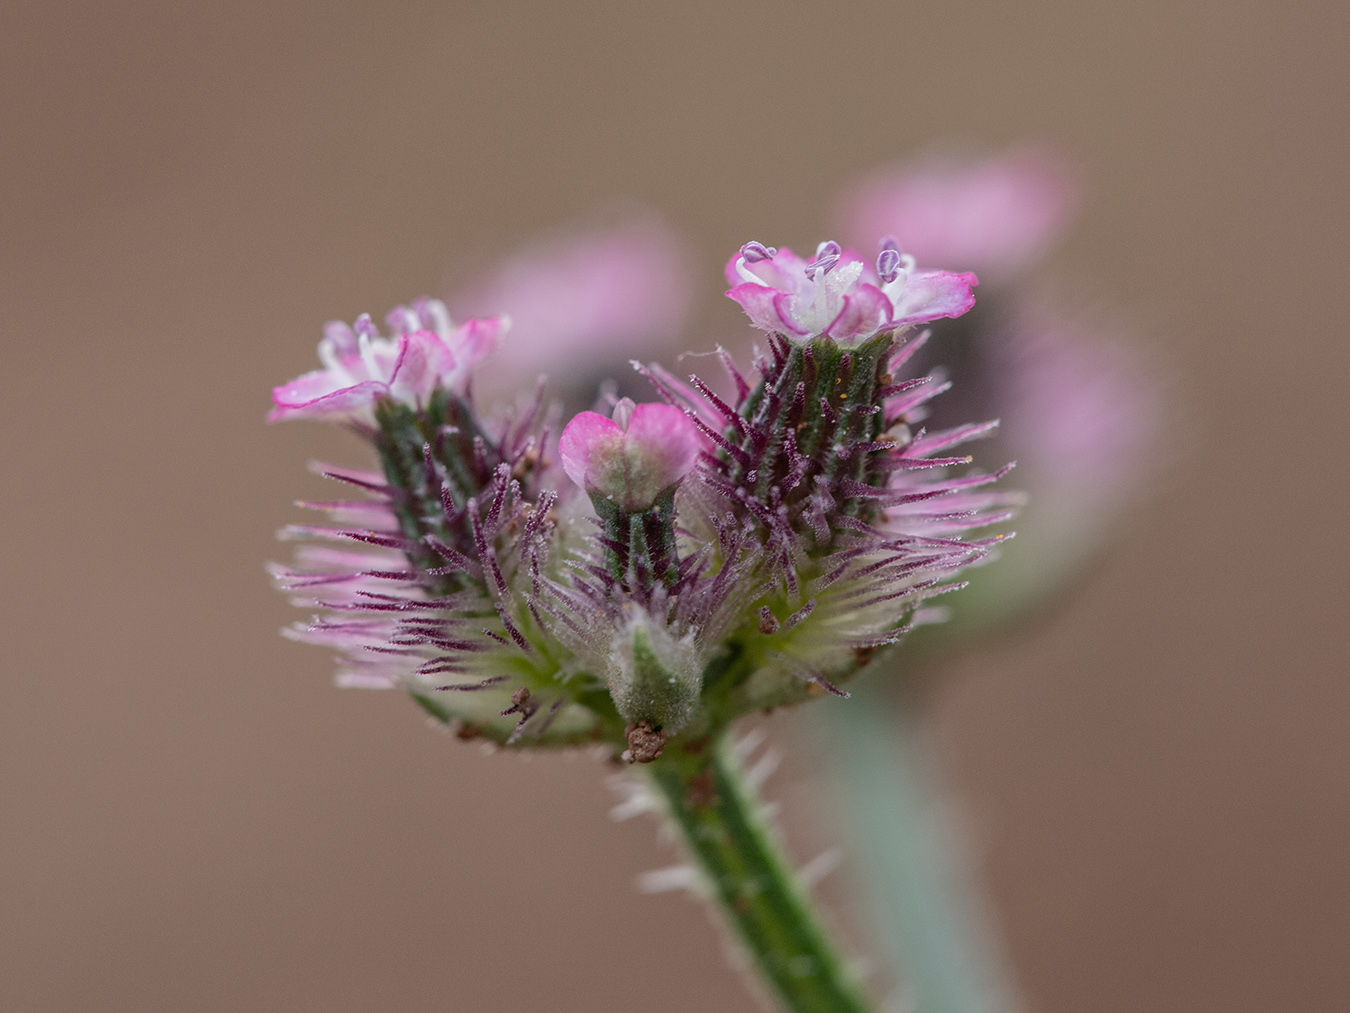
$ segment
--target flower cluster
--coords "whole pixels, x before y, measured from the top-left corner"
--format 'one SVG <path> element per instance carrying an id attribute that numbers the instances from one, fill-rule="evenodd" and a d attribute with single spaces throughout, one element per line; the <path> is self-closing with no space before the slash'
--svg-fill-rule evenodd
<path id="1" fill-rule="evenodd" d="M 302 543 L 293 566 L 275 568 L 279 583 L 317 615 L 292 635 L 338 649 L 342 684 L 404 688 L 427 711 L 467 736 L 516 745 L 603 742 L 635 761 L 654 761 L 675 735 L 688 743 L 719 732 L 740 715 L 834 692 L 874 655 L 925 618 L 924 601 L 959 586 L 953 579 L 999 540 L 972 533 L 1009 517 L 1011 496 L 989 488 L 1001 474 L 964 471 L 971 459 L 952 450 L 991 431 L 993 422 L 924 429 L 929 401 L 947 386 L 937 378 L 909 373 L 926 336 L 914 325 L 968 311 L 975 275 L 922 270 L 888 238 L 873 265 L 835 243 L 822 243 L 812 261 L 756 243 L 745 244 L 728 266 L 729 292 L 766 336 L 748 377 L 724 351 L 725 384 L 636 363 L 660 399 L 651 404 L 610 397 L 609 412 L 580 412 L 563 427 L 540 389 L 508 411 L 485 411 L 474 396 L 470 377 L 506 329 L 502 318 L 453 324 L 443 304 L 425 299 L 390 312 L 384 337 L 365 315 L 352 325 L 328 324 L 318 351 L 324 368 L 275 389 L 273 419 L 308 417 L 346 421 L 370 441 L 379 471 L 324 470 L 361 496 L 308 505 L 328 515 L 328 524 L 287 529 Z"/>

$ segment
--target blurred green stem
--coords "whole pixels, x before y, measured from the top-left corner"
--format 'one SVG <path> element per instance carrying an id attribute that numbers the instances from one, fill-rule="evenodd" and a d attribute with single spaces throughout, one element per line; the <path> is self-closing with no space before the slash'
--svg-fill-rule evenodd
<path id="1" fill-rule="evenodd" d="M 905 1001 L 895 1007 L 923 1013 L 1016 1013 L 1021 1006 L 1007 976 L 995 937 L 964 863 L 966 850 L 946 825 L 927 734 L 923 698 L 917 690 L 904 691 L 898 700 L 890 699 L 875 679 L 855 685 L 852 699 L 821 708 L 826 728 L 826 749 L 836 766 L 840 806 L 860 863 L 857 877 L 870 904 L 878 934 L 878 955 L 888 960 L 900 978 Z"/>
<path id="2" fill-rule="evenodd" d="M 737 935 L 763 981 L 783 1010 L 793 1013 L 868 1013 L 872 1008 L 820 923 L 813 905 L 771 833 L 726 733 L 715 744 L 706 742 L 698 749 L 674 744 L 646 770 L 720 909 Z"/>

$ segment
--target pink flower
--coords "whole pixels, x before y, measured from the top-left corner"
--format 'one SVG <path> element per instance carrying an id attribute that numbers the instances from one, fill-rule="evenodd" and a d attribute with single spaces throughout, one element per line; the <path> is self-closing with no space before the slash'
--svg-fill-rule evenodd
<path id="1" fill-rule="evenodd" d="M 324 368 L 307 373 L 273 390 L 274 408 L 267 418 L 271 421 L 295 418 L 353 418 L 369 422 L 375 401 L 385 398 L 420 407 L 438 386 L 464 394 L 472 367 L 492 349 L 508 325 L 506 318 L 470 320 L 455 328 L 442 302 L 425 299 L 415 301 L 412 307 L 398 306 L 385 317 L 392 337 L 382 337 L 366 313 L 351 326 L 335 320 L 326 325 L 317 351 Z"/>
<path id="2" fill-rule="evenodd" d="M 876 174 L 846 197 L 836 218 L 849 241 L 863 242 L 880 233 L 893 233 L 903 247 L 925 263 L 970 266 L 981 273 L 1004 277 L 1034 260 L 1073 213 L 1076 195 L 1071 176 L 1057 157 L 1026 146 L 980 162 L 939 155 Z"/>
<path id="3" fill-rule="evenodd" d="M 754 242 L 746 244 L 728 263 L 725 274 L 733 286 L 726 294 L 743 307 L 754 325 L 768 332 L 781 332 L 791 337 L 829 336 L 840 342 L 857 343 L 883 331 L 895 331 L 908 325 L 962 315 L 974 305 L 975 274 L 917 270 L 913 257 L 902 253 L 890 238 L 884 240 L 875 270 L 857 254 L 829 241 L 820 244 L 812 261 L 808 263 L 788 249 L 777 250 Z"/>
<path id="4" fill-rule="evenodd" d="M 627 513 L 649 509 L 662 493 L 691 472 L 703 444 L 693 424 L 682 410 L 669 404 L 653 403 L 638 405 L 624 397 L 615 407 L 612 419 L 588 410 L 575 416 L 563 430 L 560 440 L 560 454 L 566 474 L 590 495 L 602 497 Z"/>
<path id="5" fill-rule="evenodd" d="M 1027 513 L 1033 523 L 1053 513 L 1061 547 L 1067 547 L 1080 530 L 1095 530 L 1112 524 L 1137 495 L 1161 456 L 1158 438 L 1164 416 L 1157 379 L 1150 377 L 1145 355 L 1110 331 L 1114 329 L 1084 313 L 1068 314 L 1062 308 L 1029 299 L 1015 308 L 987 340 L 988 369 L 1002 378 L 999 406 L 1011 449 L 1023 464 L 1037 508 Z"/>
<path id="6" fill-rule="evenodd" d="M 498 266 L 449 301 L 457 317 L 505 311 L 512 319 L 512 360 L 527 365 L 532 380 L 534 373 L 575 374 L 602 364 L 624 363 L 636 353 L 670 341 L 681 331 L 689 304 L 689 266 L 685 249 L 672 232 L 655 218 L 637 217 L 611 227 L 567 232 L 536 242 Z M 504 362 L 506 378 L 513 382 L 519 373 Z"/>

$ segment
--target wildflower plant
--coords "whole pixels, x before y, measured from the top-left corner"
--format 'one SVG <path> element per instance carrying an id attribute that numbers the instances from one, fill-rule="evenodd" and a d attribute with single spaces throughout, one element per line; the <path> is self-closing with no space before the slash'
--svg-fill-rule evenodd
<path id="1" fill-rule="evenodd" d="M 992 431 L 988 420 L 927 430 L 927 405 L 947 384 L 910 372 L 928 321 L 961 315 L 973 306 L 975 275 L 921 269 L 889 238 L 871 261 L 827 241 L 808 260 L 755 242 L 744 245 L 727 265 L 729 292 L 765 336 L 748 372 L 719 348 L 725 378 L 680 377 L 656 364 L 633 363 L 652 385 L 651 404 L 610 397 L 563 423 L 542 382 L 506 410 L 477 403 L 473 373 L 509 330 L 502 317 L 453 324 L 441 303 L 426 299 L 388 313 L 384 334 L 364 315 L 352 325 L 329 324 L 318 352 L 324 368 L 275 389 L 273 419 L 320 418 L 343 423 L 371 444 L 378 470 L 322 469 L 356 495 L 310 506 L 328 517 L 325 524 L 286 529 L 300 543 L 294 565 L 274 569 L 279 584 L 316 615 L 290 635 L 337 649 L 342 685 L 398 688 L 464 738 L 483 738 L 513 749 L 598 744 L 642 770 L 769 989 L 787 1010 L 816 1011 L 870 1008 L 833 948 L 759 814 L 726 734 L 739 717 L 827 696 L 846 697 L 849 679 L 914 626 L 934 617 L 929 600 L 962 586 L 960 575 L 1005 536 L 981 536 L 981 528 L 1007 520 L 1014 498 L 992 486 L 1003 473 L 974 471 L 959 447 Z"/>

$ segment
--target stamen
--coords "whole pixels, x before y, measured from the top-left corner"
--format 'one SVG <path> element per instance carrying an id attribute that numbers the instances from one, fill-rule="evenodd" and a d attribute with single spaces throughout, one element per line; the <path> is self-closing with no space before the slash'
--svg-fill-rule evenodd
<path id="1" fill-rule="evenodd" d="M 766 260 L 771 260 L 778 252 L 776 248 L 765 246 L 758 242 L 752 241 L 743 245 L 740 251 L 740 256 L 749 264 L 757 263 Z"/>
<path id="2" fill-rule="evenodd" d="M 329 321 L 323 327 L 323 339 L 333 352 L 340 354 L 350 354 L 356 352 L 357 348 L 356 336 L 351 327 L 343 321 Z"/>
<path id="3" fill-rule="evenodd" d="M 890 283 L 895 281 L 899 274 L 901 259 L 901 255 L 897 249 L 883 246 L 877 259 L 876 268 L 878 276 L 883 283 Z"/>
<path id="4" fill-rule="evenodd" d="M 358 328 L 359 333 L 358 344 L 358 349 L 360 357 L 369 379 L 383 379 L 372 343 L 371 333 Z M 369 321 L 368 315 L 364 318 Z M 357 319 L 358 326 L 361 320 Z M 377 336 L 378 331 L 374 331 Z"/>
<path id="5" fill-rule="evenodd" d="M 827 274 L 837 265 L 842 253 L 841 248 L 837 242 L 831 241 L 823 241 L 817 248 L 815 260 L 805 268 L 805 272 L 809 278 L 814 278 L 816 271 Z"/>
<path id="6" fill-rule="evenodd" d="M 353 324 L 353 328 L 357 334 L 372 338 L 380 336 L 378 329 L 373 323 L 369 313 L 362 313 Z"/>
<path id="7" fill-rule="evenodd" d="M 421 323 L 414 311 L 406 306 L 398 306 L 387 313 L 385 321 L 391 332 L 396 337 L 411 333 L 421 329 Z"/>
<path id="8" fill-rule="evenodd" d="M 912 268 L 913 258 L 902 255 L 898 241 L 894 235 L 887 235 L 879 242 L 879 253 L 876 264 L 878 275 L 883 284 L 892 284 L 904 272 L 907 277 Z"/>
<path id="9" fill-rule="evenodd" d="M 448 339 L 452 330 L 452 321 L 444 303 L 440 300 L 421 297 L 413 301 L 412 308 L 416 314 L 421 327 L 435 333 L 443 339 Z"/>
<path id="10" fill-rule="evenodd" d="M 342 363 L 341 356 L 355 353 L 358 349 L 356 336 L 347 325 L 334 322 L 326 326 L 324 336 L 318 345 L 318 356 L 325 369 L 349 383 L 357 382 Z"/>

